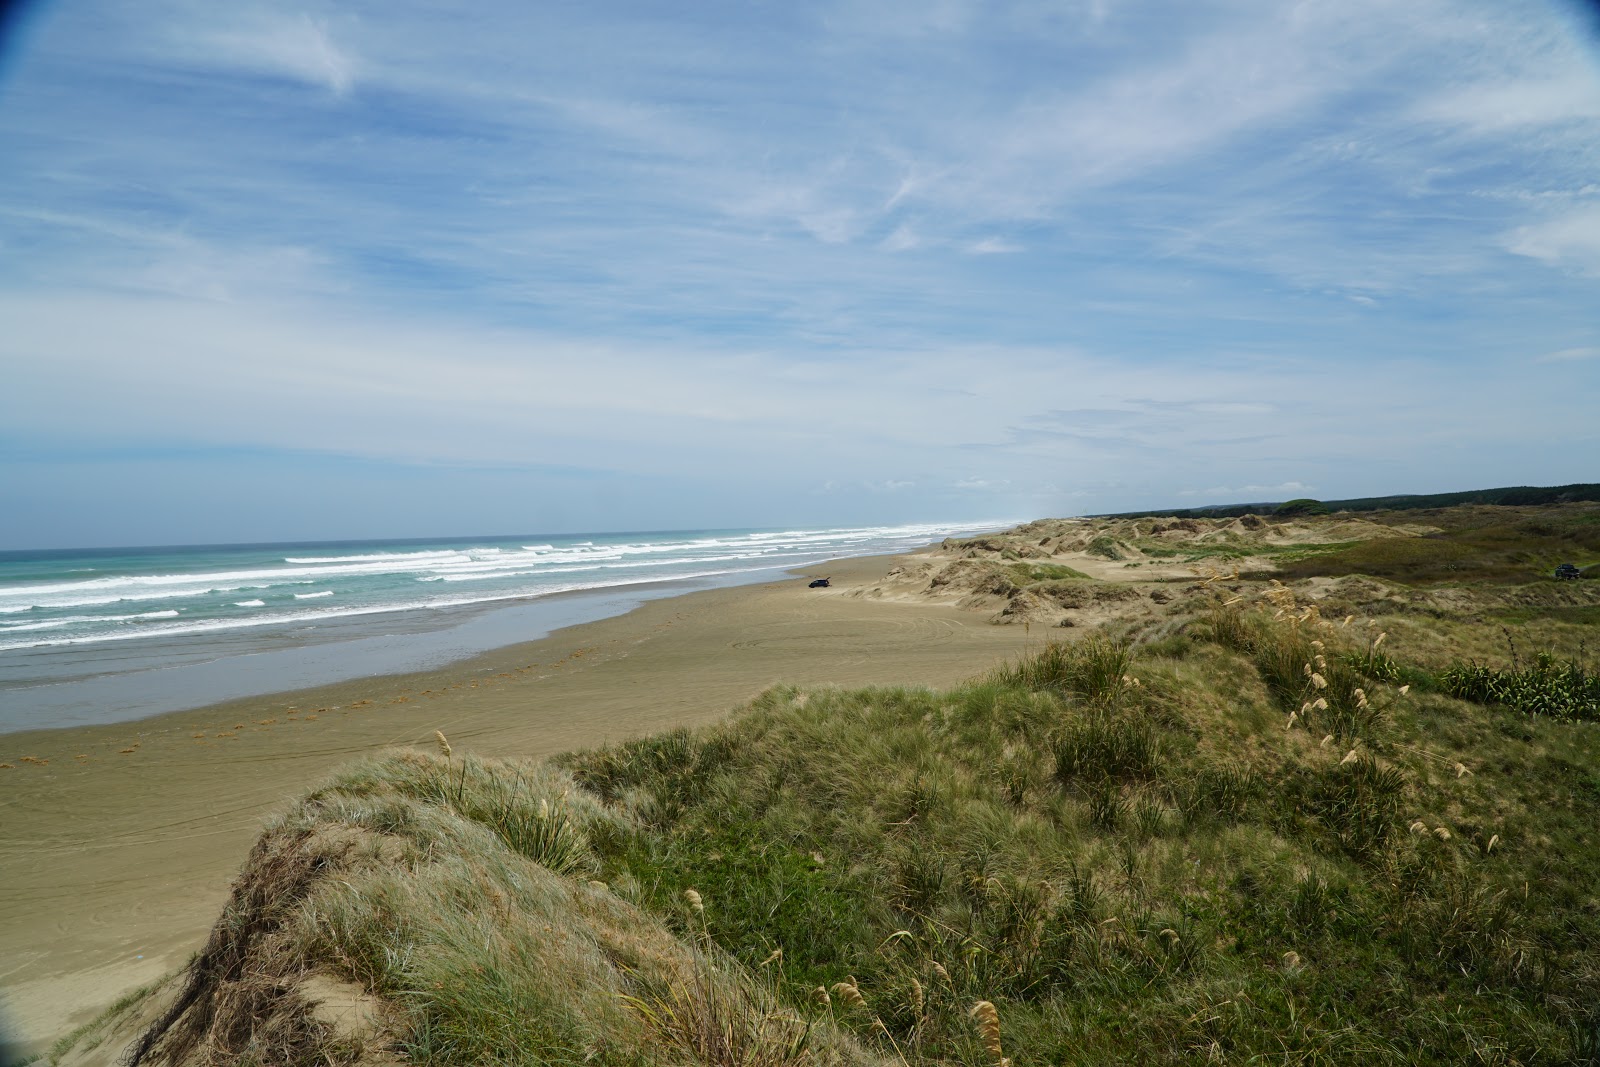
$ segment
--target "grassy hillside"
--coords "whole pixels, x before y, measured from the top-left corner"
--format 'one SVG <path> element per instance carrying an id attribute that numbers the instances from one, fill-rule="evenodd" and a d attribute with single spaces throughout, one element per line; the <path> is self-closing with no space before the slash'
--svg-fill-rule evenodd
<path id="1" fill-rule="evenodd" d="M 1314 504 L 1333 512 L 1401 511 L 1457 507 L 1464 505 L 1484 505 L 1523 507 L 1585 501 L 1600 501 L 1600 483 L 1575 483 L 1563 486 L 1545 487 L 1518 486 L 1435 494 L 1408 494 L 1323 501 L 1262 502 L 1242 504 L 1208 506 L 1190 509 L 1137 511 L 1101 516 L 1107 518 L 1135 518 L 1159 516 L 1186 518 L 1237 517 L 1247 514 L 1271 515 L 1286 503 L 1303 506 L 1290 509 L 1295 513 L 1304 513 L 1304 505 Z"/>
<path id="2" fill-rule="evenodd" d="M 1559 563 L 1571 562 L 1583 567 L 1600 563 L 1600 507 L 1579 506 L 1567 508 L 1464 507 L 1404 513 L 1405 521 L 1427 523 L 1441 528 L 1438 533 L 1416 538 L 1370 540 L 1343 547 L 1336 551 L 1282 564 L 1280 572 L 1290 578 L 1360 574 L 1412 584 L 1519 583 L 1548 578 Z"/>
<path id="3" fill-rule="evenodd" d="M 261 838 L 207 947 L 187 973 L 152 995 L 136 1063 L 208 1063 L 845 1064 L 1600 1063 L 1600 684 L 1588 645 L 1600 598 L 1593 583 L 1412 585 L 1318 574 L 1284 584 L 1218 576 L 1176 587 L 1167 610 L 1058 644 L 955 689 L 771 690 L 726 722 L 529 764 L 440 751 L 399 753 L 352 768 L 308 797 Z M 119 1023 L 112 1017 L 61 1045 L 52 1058 L 71 1064 Z M 1526 550 L 1577 535 L 1560 526 L 1519 531 Z"/>

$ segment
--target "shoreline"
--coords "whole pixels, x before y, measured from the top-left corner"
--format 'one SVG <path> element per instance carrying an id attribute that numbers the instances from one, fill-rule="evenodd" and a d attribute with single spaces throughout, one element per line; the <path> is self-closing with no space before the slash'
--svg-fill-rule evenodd
<path id="1" fill-rule="evenodd" d="M 10 769 L 0 770 L 0 819 L 9 829 L 0 846 L 0 985 L 5 991 L 0 1010 L 31 1051 L 41 1049 L 123 993 L 180 966 L 205 937 L 262 822 L 342 764 L 396 745 L 429 744 L 438 729 L 462 752 L 533 758 L 721 718 L 773 684 L 944 686 L 981 672 L 1025 648 L 1026 633 L 947 606 L 849 597 L 850 588 L 873 583 L 905 555 L 851 557 L 793 570 L 785 580 L 689 591 L 646 601 L 629 610 L 420 672 L 370 676 L 108 724 L 21 731 L 0 736 Z M 804 581 L 813 574 L 831 574 L 834 588 L 810 591 Z"/>
<path id="2" fill-rule="evenodd" d="M 831 563 L 827 560 L 794 568 L 776 568 L 681 578 L 660 578 L 591 588 L 560 590 L 506 601 L 455 608 L 452 623 L 438 628 L 404 624 L 392 632 L 328 638 L 295 645 L 226 654 L 216 658 L 120 673 L 99 674 L 0 692 L 24 695 L 43 689 L 50 698 L 44 708 L 68 720 L 54 726 L 19 725 L 0 712 L 0 752 L 5 752 L 8 739 L 23 734 L 137 723 L 167 715 L 309 691 L 377 677 L 399 677 L 445 670 L 506 648 L 541 640 L 564 629 L 629 613 L 650 600 L 673 598 L 703 591 L 780 581 L 784 572 Z M 114 700 L 139 708 L 134 714 L 109 719 L 74 708 Z M 284 686 L 249 681 L 275 670 L 293 672 L 308 679 L 304 685 Z M 352 671 L 347 663 L 353 658 L 378 667 L 374 671 Z M 370 616 L 411 615 L 419 609 L 399 608 Z M 175 688 L 198 692 L 194 697 L 170 695 Z"/>

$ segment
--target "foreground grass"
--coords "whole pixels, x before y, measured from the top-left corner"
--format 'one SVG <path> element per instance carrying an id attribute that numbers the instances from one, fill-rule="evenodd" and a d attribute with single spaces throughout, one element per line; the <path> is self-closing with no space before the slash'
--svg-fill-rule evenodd
<path id="1" fill-rule="evenodd" d="M 1074 646 L 1046 645 L 1024 660 L 956 689 L 771 690 L 728 722 L 529 764 L 411 751 L 353 768 L 308 797 L 262 838 L 186 988 L 138 1048 L 138 1062 L 343 1064 L 402 1054 L 416 1064 L 787 1064 L 1422 1063 L 1555 1064 L 1600 1062 L 1600 749 L 1593 725 L 1447 697 L 1437 664 L 1415 662 L 1361 618 L 1334 624 L 1276 584 L 1257 600 L 1219 593 L 1204 613 L 1138 647 L 1097 635 Z M 368 1032 L 341 1031 L 315 1014 L 307 979 L 316 974 L 376 1000 L 381 1022 Z"/>
<path id="2" fill-rule="evenodd" d="M 979 999 L 995 1003 L 1014 1063 L 1176 1063 L 1207 1055 L 1231 1062 L 1562 1063 L 1593 1054 L 1600 932 L 1593 901 L 1600 860 L 1588 830 L 1600 808 L 1593 738 L 1580 726 L 1519 720 L 1532 739 L 1511 752 L 1487 712 L 1434 695 L 1414 698 L 1365 678 L 1335 655 L 1336 632 L 1224 610 L 1212 621 L 1212 641 L 1186 645 L 1182 659 L 1139 658 L 1110 643 L 1052 649 L 991 679 L 952 691 L 770 692 L 737 722 L 703 735 L 675 734 L 569 758 L 576 779 L 641 826 L 602 850 L 603 877 L 656 913 L 671 914 L 686 887 L 704 894 L 709 936 L 750 967 L 780 952 L 783 995 L 801 1007 L 848 978 L 865 1006 L 832 1013 L 884 1053 L 917 1062 L 986 1063 L 968 1010 Z M 1458 722 L 1454 738 L 1433 736 L 1438 719 Z"/>

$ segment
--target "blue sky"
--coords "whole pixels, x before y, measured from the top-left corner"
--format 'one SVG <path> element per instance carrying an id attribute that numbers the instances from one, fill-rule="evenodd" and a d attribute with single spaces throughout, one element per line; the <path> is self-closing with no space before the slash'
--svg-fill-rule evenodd
<path id="1" fill-rule="evenodd" d="M 1600 25 L 1587 7 L 1550 0 L 911 3 L 703 4 L 123 3 L 35 3 L 0 61 L 0 547 L 1023 517 L 1153 506 L 1600 480 Z"/>

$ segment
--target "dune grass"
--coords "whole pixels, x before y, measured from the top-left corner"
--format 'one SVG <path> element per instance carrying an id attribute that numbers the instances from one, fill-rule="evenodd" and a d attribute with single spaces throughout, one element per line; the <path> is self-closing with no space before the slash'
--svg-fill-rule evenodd
<path id="1" fill-rule="evenodd" d="M 1090 576 L 1069 566 L 1051 563 L 1011 563 L 1007 568 L 1016 583 L 1024 587 L 1039 582 L 1069 580 L 1092 580 Z"/>
<path id="2" fill-rule="evenodd" d="M 704 892 L 707 936 L 750 968 L 781 951 L 780 993 L 799 1010 L 819 1013 L 817 992 L 848 978 L 866 1009 L 825 1009 L 882 1055 L 929 1063 L 987 1063 L 970 1011 L 979 999 L 995 1005 L 1013 1063 L 1176 1063 L 1210 1055 L 1237 1062 L 1567 1062 L 1592 1050 L 1600 925 L 1579 907 L 1600 876 L 1600 857 L 1581 825 L 1598 814 L 1593 740 L 1564 723 L 1533 724 L 1536 749 L 1567 752 L 1534 777 L 1506 757 L 1493 713 L 1434 694 L 1404 695 L 1348 665 L 1380 660 L 1315 617 L 1218 609 L 1216 639 L 1172 662 L 1105 641 L 1052 647 L 989 678 L 944 694 L 912 689 L 806 693 L 775 689 L 729 726 L 574 755 L 565 762 L 584 788 L 651 826 L 602 850 L 604 876 L 656 914 L 673 914 L 685 887 Z M 1472 742 L 1431 738 L 1427 724 L 1436 716 L 1477 720 Z M 1535 822 L 1537 812 L 1556 803 L 1573 818 Z"/>
<path id="3" fill-rule="evenodd" d="M 1600 1062 L 1600 737 L 1583 717 L 1533 714 L 1455 687 L 1446 666 L 1502 637 L 1476 611 L 1428 622 L 1441 636 L 1426 662 L 1367 618 L 1329 619 L 1288 584 L 1235 582 L 1197 615 L 1150 629 L 1144 641 L 1097 632 L 1073 644 L 1043 644 L 1026 657 L 953 689 L 772 690 L 710 729 L 672 731 L 534 764 L 453 754 L 404 752 L 353 767 L 306 798 L 264 835 L 182 993 L 140 1047 L 140 1062 L 350 1064 L 402 1053 L 413 1064 L 1028 1065 L 1240 1063 L 1555 1064 Z M 312 973 L 347 982 L 383 1004 L 382 1026 L 365 1036 L 328 1028 L 303 993 Z"/>

